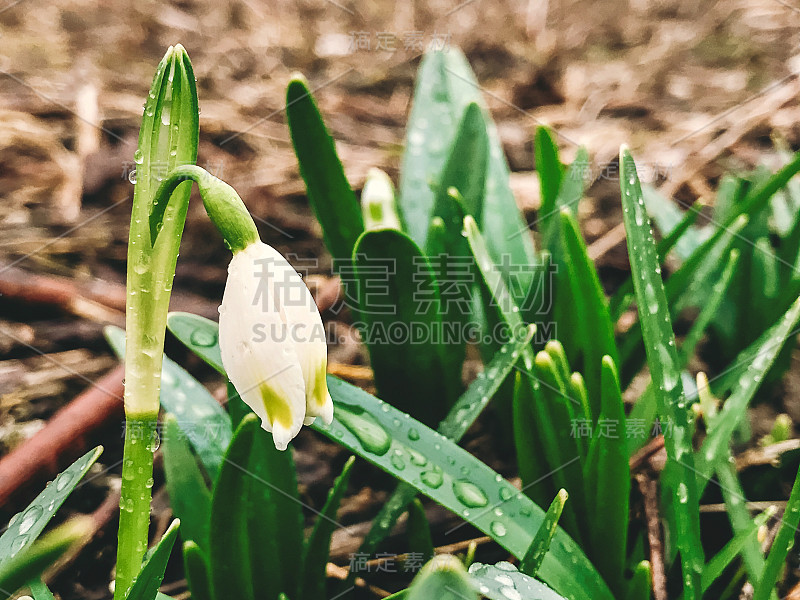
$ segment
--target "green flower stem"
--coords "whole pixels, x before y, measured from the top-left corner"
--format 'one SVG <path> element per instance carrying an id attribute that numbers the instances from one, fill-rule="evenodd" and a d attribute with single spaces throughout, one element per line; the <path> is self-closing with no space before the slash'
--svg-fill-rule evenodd
<path id="1" fill-rule="evenodd" d="M 119 528 L 120 533 L 124 531 L 129 534 L 119 536 L 115 598 L 123 598 L 141 568 L 144 555 L 147 549 L 153 469 L 153 454 L 158 445 L 158 436 L 157 425 L 158 411 L 134 416 L 129 414 L 126 418 L 126 425 L 122 474 L 123 487 L 127 492 L 121 496 Z"/>
<path id="2" fill-rule="evenodd" d="M 151 484 L 153 455 L 145 448 L 155 433 L 162 357 L 168 305 L 179 245 L 188 205 L 191 182 L 197 183 L 207 214 L 220 232 L 228 248 L 234 253 L 260 240 L 255 223 L 241 199 L 232 187 L 196 165 L 171 166 L 171 173 L 161 181 L 150 202 L 134 202 L 129 261 L 128 306 L 127 318 L 128 344 L 126 367 L 126 418 L 129 427 L 147 433 L 143 439 L 126 433 L 118 560 L 115 600 L 124 600 L 121 590 L 127 590 L 139 570 L 147 544 Z M 141 246 L 146 239 L 149 246 Z"/>
<path id="3" fill-rule="evenodd" d="M 197 93 L 192 67 L 187 54 L 180 45 L 168 50 L 158 67 L 144 111 L 137 150 L 134 157 L 137 167 L 128 251 L 126 330 L 125 393 L 126 428 L 121 496 L 121 514 L 118 538 L 117 572 L 114 600 L 122 600 L 139 572 L 147 548 L 151 494 L 149 483 L 153 468 L 152 440 L 159 406 L 160 379 L 167 314 L 180 241 L 185 221 L 191 184 L 186 182 L 175 193 L 178 198 L 165 213 L 158 240 L 150 237 L 149 219 L 154 193 L 166 173 L 182 164 L 196 161 L 199 130 Z"/>

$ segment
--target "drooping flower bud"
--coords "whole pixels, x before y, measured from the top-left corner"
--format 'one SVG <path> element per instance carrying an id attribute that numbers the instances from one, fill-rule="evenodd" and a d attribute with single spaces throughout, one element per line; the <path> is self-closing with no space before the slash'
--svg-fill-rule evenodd
<path id="1" fill-rule="evenodd" d="M 220 308 L 219 337 L 223 366 L 241 397 L 261 419 L 263 428 L 272 433 L 276 448 L 283 451 L 304 424 L 309 424 L 318 416 L 329 425 L 333 416 L 333 406 L 326 383 L 327 349 L 325 331 L 316 304 L 300 276 L 281 254 L 269 245 L 256 241 L 235 253 L 229 267 L 229 274 Z"/>

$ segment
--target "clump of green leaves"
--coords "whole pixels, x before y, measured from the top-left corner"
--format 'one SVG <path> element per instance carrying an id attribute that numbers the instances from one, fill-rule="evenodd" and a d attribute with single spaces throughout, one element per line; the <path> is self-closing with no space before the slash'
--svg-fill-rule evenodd
<path id="1" fill-rule="evenodd" d="M 694 226 L 700 207 L 662 219 L 652 191 L 640 185 L 632 155 L 624 148 L 619 157 L 620 190 L 632 275 L 609 303 L 576 221 L 589 153 L 580 148 L 572 165 L 563 165 L 552 132 L 540 127 L 533 136 L 542 202 L 533 236 L 516 205 L 499 139 L 466 59 L 455 49 L 428 53 L 421 63 L 397 190 L 383 173 L 372 172 L 361 203 L 350 187 L 328 131 L 305 81 L 297 76 L 288 84 L 286 112 L 290 133 L 311 204 L 369 350 L 378 398 L 330 375 L 327 382 L 335 407 L 332 425 L 312 424 L 314 429 L 397 479 L 397 485 L 362 544 L 361 553 L 373 554 L 401 516 L 408 511 L 411 545 L 429 557 L 435 550 L 417 494 L 429 497 L 490 537 L 520 562 L 520 570 L 510 563 L 464 567 L 455 557 L 434 557 L 400 597 L 569 598 L 573 600 L 649 599 L 650 575 L 643 529 L 630 527 L 631 455 L 655 432 L 663 432 L 668 459 L 661 478 L 670 583 L 688 599 L 697 600 L 739 559 L 760 600 L 771 596 L 797 524 L 798 484 L 792 490 L 785 522 L 768 557 L 761 552 L 731 459 L 731 441 L 761 383 L 772 373 L 779 376 L 783 349 L 800 319 L 796 266 L 800 252 L 800 224 L 792 178 L 800 168 L 800 157 L 790 157 L 776 174 L 761 173 L 734 184 L 725 179 L 712 223 L 701 230 Z M 161 399 L 167 435 L 164 446 L 168 491 L 181 525 L 184 565 L 193 596 L 206 600 L 230 597 L 305 600 L 325 596 L 329 545 L 354 458 L 347 462 L 306 537 L 292 454 L 278 452 L 230 385 L 226 411 L 183 369 L 165 359 Z M 493 400 L 495 415 L 515 451 L 523 489 L 519 490 L 457 443 Z M 720 552 L 706 560 L 698 505 L 712 476 L 719 478 L 734 534 Z M 711 380 L 706 401 L 697 409 L 686 366 L 701 345 L 723 343 L 755 311 L 747 336 L 725 345 L 723 374 Z M 172 333 L 224 377 L 216 322 L 176 313 L 168 319 Z M 149 556 L 128 597 L 152 599 L 177 532 L 173 527 Z M 628 412 L 622 398 L 634 376 L 646 369 L 650 383 Z M 375 334 L 399 326 L 460 335 L 400 339 Z M 472 383 L 461 378 L 470 346 L 481 355 L 485 369 Z M 686 338 L 676 338 L 672 322 L 698 308 Z M 615 324 L 635 302 L 636 324 L 620 333 Z M 680 255 L 679 268 L 666 278 L 662 268 L 669 253 Z M 220 430 L 219 437 L 197 436 L 197 421 Z M 124 353 L 123 332 L 109 331 L 117 353 Z M 664 237 L 656 243 L 649 214 L 653 212 Z M 708 397 L 724 399 L 721 410 L 708 410 Z M 391 273 L 375 272 L 375 262 L 396 265 Z"/>

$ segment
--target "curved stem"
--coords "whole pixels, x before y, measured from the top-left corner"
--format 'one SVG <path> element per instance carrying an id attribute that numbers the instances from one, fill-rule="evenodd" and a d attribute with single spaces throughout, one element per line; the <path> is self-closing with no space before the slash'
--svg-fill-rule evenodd
<path id="1" fill-rule="evenodd" d="M 240 197 L 230 185 L 212 175 L 202 168 L 195 165 L 182 165 L 171 171 L 159 187 L 154 196 L 152 209 L 148 220 L 151 238 L 155 244 L 163 227 L 164 219 L 174 192 L 182 182 L 192 181 L 197 184 L 208 216 L 220 232 L 228 248 L 235 253 L 260 239 L 255 223 Z"/>

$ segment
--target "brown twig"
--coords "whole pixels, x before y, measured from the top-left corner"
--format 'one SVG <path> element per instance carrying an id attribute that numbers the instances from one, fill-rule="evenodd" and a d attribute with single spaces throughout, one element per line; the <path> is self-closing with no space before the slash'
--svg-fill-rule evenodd
<path id="1" fill-rule="evenodd" d="M 11 265 L 0 264 L 0 296 L 21 303 L 50 306 L 94 322 L 124 326 L 124 316 L 126 297 L 126 285 L 97 279 L 85 282 L 78 282 L 70 278 L 36 274 Z M 171 306 L 173 310 L 187 311 L 209 318 L 216 318 L 218 304 L 189 293 L 175 291 L 172 295 Z"/>
<path id="2" fill-rule="evenodd" d="M 664 449 L 665 444 L 663 435 L 659 435 L 638 451 L 631 457 L 629 462 L 631 471 L 634 472 L 639 470 L 655 456 Z"/>
<path id="3" fill-rule="evenodd" d="M 0 460 L 0 506 L 4 506 L 18 492 L 23 488 L 53 477 L 72 460 L 88 449 L 91 434 L 113 419 L 120 419 L 123 415 L 123 381 L 124 368 L 120 365 L 91 386 L 53 416 L 44 428 Z"/>
<path id="4" fill-rule="evenodd" d="M 86 286 L 81 286 L 74 281 L 67 278 L 35 274 L 9 265 L 0 265 L 0 294 L 5 298 L 34 305 L 53 306 L 77 316 L 97 322 L 124 325 L 125 287 L 98 281 Z"/>
<path id="5" fill-rule="evenodd" d="M 737 472 L 753 466 L 769 465 L 778 466 L 782 455 L 787 452 L 800 448 L 800 439 L 790 439 L 763 447 L 752 448 L 747 450 L 735 458 Z"/>
<path id="6" fill-rule="evenodd" d="M 642 495 L 646 520 L 649 550 L 649 558 L 651 567 L 653 594 L 655 600 L 667 600 L 666 577 L 663 560 L 663 546 L 661 538 L 661 533 L 658 503 L 658 483 L 646 474 L 638 474 L 635 478 L 640 491 Z"/>
<path id="7" fill-rule="evenodd" d="M 326 575 L 329 577 L 344 581 L 346 580 L 349 574 L 349 569 L 331 563 L 327 563 L 326 568 Z M 356 587 L 368 589 L 380 598 L 385 598 L 391 595 L 390 593 L 382 589 L 367 583 L 363 578 L 355 577 L 354 584 Z"/>

